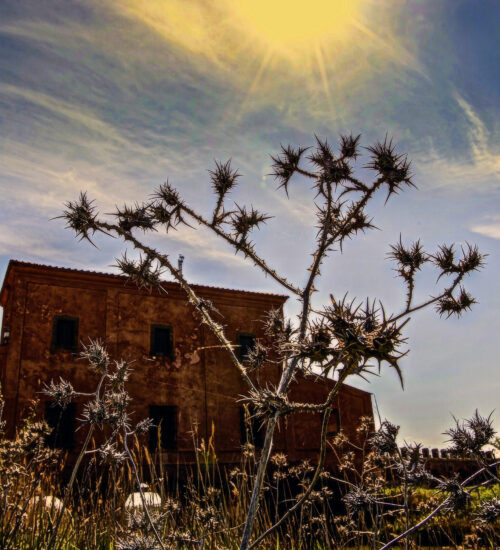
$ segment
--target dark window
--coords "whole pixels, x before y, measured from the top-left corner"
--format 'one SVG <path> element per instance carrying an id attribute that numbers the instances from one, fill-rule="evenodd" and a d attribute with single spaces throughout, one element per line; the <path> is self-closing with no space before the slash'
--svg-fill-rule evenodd
<path id="1" fill-rule="evenodd" d="M 149 437 L 149 450 L 154 451 L 159 449 L 168 450 L 177 450 L 177 406 L 154 405 L 150 405 L 149 410 L 149 417 L 152 421 L 153 425 L 150 430 Z"/>
<path id="2" fill-rule="evenodd" d="M 52 430 L 47 439 L 47 445 L 52 448 L 59 449 L 72 449 L 74 444 L 75 421 L 76 411 L 76 405 L 73 403 L 68 404 L 64 409 L 55 403 L 51 402 L 46 402 L 45 407 L 45 419 L 48 425 Z"/>
<path id="3" fill-rule="evenodd" d="M 263 446 L 265 434 L 265 430 L 261 419 L 257 418 L 254 413 L 253 408 L 248 406 L 240 408 L 240 416 L 241 444 L 250 443 L 260 450 Z"/>
<path id="4" fill-rule="evenodd" d="M 239 347 L 238 350 L 238 355 L 240 360 L 245 360 L 248 354 L 255 346 L 256 338 L 254 334 L 246 333 L 239 333 L 237 336 L 237 343 Z"/>
<path id="5" fill-rule="evenodd" d="M 150 346 L 150 356 L 173 357 L 173 330 L 171 326 L 163 325 L 151 325 Z"/>
<path id="6" fill-rule="evenodd" d="M 72 352 L 76 353 L 78 349 L 78 317 L 62 316 L 55 316 L 53 322 L 53 328 L 51 350 L 53 352 L 59 349 L 72 351 Z"/>
<path id="7" fill-rule="evenodd" d="M 332 408 L 328 424 L 328 430 L 327 434 L 328 436 L 332 436 L 337 435 L 340 431 L 340 417 L 339 410 L 336 408 Z"/>

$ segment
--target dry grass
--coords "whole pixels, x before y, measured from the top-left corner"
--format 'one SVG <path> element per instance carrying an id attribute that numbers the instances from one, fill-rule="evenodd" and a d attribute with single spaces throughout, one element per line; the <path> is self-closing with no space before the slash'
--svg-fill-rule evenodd
<path id="1" fill-rule="evenodd" d="M 193 444 L 196 450 L 196 464 L 168 472 L 159 456 L 150 454 L 135 436 L 131 450 L 141 480 L 148 482 L 148 491 L 158 493 L 162 506 L 149 510 L 166 548 L 237 548 L 247 513 L 258 458 L 252 445 L 244 445 L 240 464 L 227 471 L 218 464 L 212 438 L 205 442 L 193 430 Z M 0 516 L 0 547 L 6 549 L 44 549 L 49 547 L 60 503 L 54 497 L 63 498 L 64 486 L 61 481 L 68 469 L 67 457 L 45 447 L 47 428 L 30 415 L 14 441 L 1 440 L 0 473 L 2 508 Z M 130 463 L 103 465 L 92 452 L 83 463 L 52 547 L 62 549 L 158 549 L 141 507 L 133 511 L 125 509 L 126 497 L 138 489 Z M 338 483 L 325 471 L 318 486 L 303 507 L 262 543 L 259 548 L 321 549 L 372 547 L 373 510 L 348 516 L 343 508 Z M 257 517 L 255 533 L 263 533 L 309 484 L 314 468 L 308 463 L 289 465 L 284 454 L 275 454 L 271 461 L 271 468 Z M 457 514 L 442 514 L 412 540 L 411 548 L 430 546 L 442 547 L 466 544 L 467 548 L 496 547 L 495 525 L 478 529 L 465 510 Z M 378 540 L 390 540 L 395 532 L 404 532 L 404 519 L 400 509 L 390 510 L 376 517 Z M 414 490 L 411 498 L 412 520 L 418 522 L 439 497 L 435 490 Z M 476 507 L 482 499 L 500 497 L 500 487 L 476 489 L 471 506 Z M 396 503 L 401 500 L 401 492 L 397 487 L 386 493 Z M 347 460 L 343 480 L 351 479 Z M 364 466 L 372 468 L 372 456 Z"/>

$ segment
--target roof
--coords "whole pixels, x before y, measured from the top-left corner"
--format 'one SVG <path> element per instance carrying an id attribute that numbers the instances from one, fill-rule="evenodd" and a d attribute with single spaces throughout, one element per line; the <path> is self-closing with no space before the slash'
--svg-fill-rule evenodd
<path id="1" fill-rule="evenodd" d="M 114 273 L 109 273 L 97 271 L 50 265 L 19 260 L 15 259 L 11 259 L 8 264 L 6 272 L 0 293 L 0 305 L 5 306 L 6 295 L 8 288 L 8 281 L 11 271 L 17 267 L 39 269 L 45 271 L 50 271 L 63 273 L 89 275 L 114 279 L 118 281 L 127 282 L 128 280 L 127 276 Z M 287 295 L 266 292 L 237 289 L 207 285 L 192 284 L 193 289 L 203 290 L 204 289 L 228 293 L 243 294 L 251 297 L 274 298 L 284 303 L 288 299 Z M 179 284 L 171 281 L 164 281 L 165 284 L 179 286 Z"/>

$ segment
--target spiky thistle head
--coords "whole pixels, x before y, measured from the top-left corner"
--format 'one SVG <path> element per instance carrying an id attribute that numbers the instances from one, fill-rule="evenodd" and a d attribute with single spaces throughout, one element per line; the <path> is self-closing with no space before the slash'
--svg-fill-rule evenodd
<path id="1" fill-rule="evenodd" d="M 260 369 L 266 360 L 268 352 L 267 348 L 258 340 L 255 343 L 247 353 L 243 359 L 248 366 L 252 369 L 256 370 Z"/>
<path id="2" fill-rule="evenodd" d="M 396 440 L 399 432 L 399 427 L 386 420 L 381 423 L 379 428 L 372 436 L 369 440 L 369 442 L 375 451 L 380 454 L 387 453 L 391 455 L 397 452 L 397 444 Z"/>
<path id="3" fill-rule="evenodd" d="M 98 372 L 103 372 L 107 370 L 110 361 L 109 356 L 103 341 L 99 339 L 94 340 L 90 339 L 87 345 L 83 344 L 83 349 L 80 354 L 80 358 L 87 360 L 94 369 Z"/>
<path id="4" fill-rule="evenodd" d="M 359 141 L 361 137 L 361 134 L 359 134 L 355 137 L 351 134 L 349 135 L 341 135 L 340 150 L 342 157 L 347 158 L 351 158 L 355 160 L 359 155 Z"/>
<path id="5" fill-rule="evenodd" d="M 485 526 L 494 524 L 500 517 L 500 498 L 494 497 L 488 500 L 482 500 L 476 510 L 474 516 L 475 521 L 481 525 Z"/>
<path id="6" fill-rule="evenodd" d="M 236 239 L 242 242 L 246 242 L 247 237 L 250 231 L 255 228 L 259 228 L 261 224 L 265 222 L 272 217 L 259 212 L 252 207 L 248 210 L 244 207 L 236 205 L 237 209 L 231 216 L 231 223 Z"/>
<path id="7" fill-rule="evenodd" d="M 431 257 L 432 261 L 441 271 L 439 278 L 445 275 L 456 274 L 465 275 L 484 268 L 486 255 L 480 253 L 478 247 L 466 243 L 462 250 L 462 256 L 458 261 L 456 258 L 455 250 L 453 245 L 443 245 L 439 246 L 438 251 L 435 255 Z"/>
<path id="8" fill-rule="evenodd" d="M 448 494 L 447 497 L 447 501 L 445 507 L 449 512 L 456 512 L 464 509 L 469 503 L 472 495 L 464 489 L 457 477 L 453 477 L 453 478 L 442 481 L 438 484 L 438 489 Z"/>
<path id="9" fill-rule="evenodd" d="M 476 410 L 472 418 L 468 419 L 461 423 L 455 419 L 455 426 L 443 433 L 449 436 L 449 440 L 452 444 L 453 449 L 458 452 L 464 454 L 477 454 L 481 451 L 483 447 L 491 443 L 496 433 L 492 424 L 491 414 L 487 417 L 483 417 Z"/>
<path id="10" fill-rule="evenodd" d="M 316 186 L 318 193 L 325 195 L 328 186 L 337 185 L 351 175 L 351 168 L 344 158 L 337 158 L 327 140 L 322 140 L 316 136 L 316 147 L 312 154 L 308 157 L 311 163 L 317 167 L 319 171 Z"/>
<path id="11" fill-rule="evenodd" d="M 454 315 L 460 317 L 466 310 L 470 310 L 472 306 L 478 302 L 460 285 L 458 293 L 455 297 L 451 292 L 446 293 L 443 297 L 438 300 L 436 306 L 436 310 L 440 316 L 444 315 L 448 318 Z"/>
<path id="12" fill-rule="evenodd" d="M 283 187 L 288 196 L 288 185 L 291 178 L 298 169 L 301 158 L 303 154 L 308 148 L 299 147 L 295 148 L 290 145 L 286 146 L 281 145 L 281 153 L 276 156 L 271 156 L 273 163 L 273 172 L 271 173 L 279 183 L 279 188 Z"/>
<path id="13" fill-rule="evenodd" d="M 147 231 L 154 230 L 156 221 L 152 214 L 148 205 L 135 203 L 133 206 L 124 205 L 121 209 L 117 207 L 115 212 L 113 214 L 117 219 L 119 227 L 124 231 L 129 232 L 136 228 L 141 229 L 145 232 Z"/>
<path id="14" fill-rule="evenodd" d="M 67 381 L 60 378 L 59 382 L 55 383 L 52 379 L 49 384 L 44 384 L 43 388 L 42 393 L 46 395 L 58 405 L 64 409 L 72 400 L 76 394 L 73 387 L 70 382 Z"/>
<path id="15" fill-rule="evenodd" d="M 408 279 L 411 275 L 422 268 L 423 264 L 429 260 L 429 256 L 425 252 L 420 240 L 413 242 L 410 246 L 406 247 L 403 244 L 400 236 L 399 242 L 394 245 L 391 245 L 391 250 L 388 254 L 389 258 L 395 260 L 397 264 L 397 271 L 404 279 Z"/>
<path id="16" fill-rule="evenodd" d="M 144 288 L 149 291 L 153 290 L 155 288 L 160 289 L 161 287 L 162 276 L 164 271 L 160 264 L 156 263 L 153 258 L 147 255 L 143 256 L 141 255 L 137 261 L 128 258 L 125 251 L 121 258 L 116 258 L 116 267 L 140 288 Z"/>
<path id="17" fill-rule="evenodd" d="M 80 240 L 88 240 L 91 244 L 95 246 L 90 236 L 96 232 L 97 228 L 96 219 L 97 221 L 97 214 L 94 200 L 89 200 L 86 192 L 80 192 L 78 199 L 74 201 L 69 201 L 65 203 L 66 209 L 61 216 L 56 217 L 65 219 L 67 223 L 66 228 L 72 229 Z"/>
<path id="18" fill-rule="evenodd" d="M 347 493 L 342 498 L 346 506 L 349 515 L 356 515 L 366 510 L 369 510 L 375 503 L 376 498 L 361 487 L 355 486 Z"/>
<path id="19" fill-rule="evenodd" d="M 254 416 L 262 420 L 265 420 L 277 413 L 281 415 L 286 414 L 290 412 L 290 407 L 287 395 L 279 394 L 276 388 L 259 388 L 261 389 L 251 390 L 245 400 L 250 403 Z"/>
<path id="20" fill-rule="evenodd" d="M 367 148 L 371 156 L 371 160 L 368 164 L 367 167 L 376 171 L 388 188 L 387 200 L 393 194 L 399 192 L 403 185 L 413 186 L 411 170 L 411 163 L 407 160 L 407 156 L 402 154 L 397 154 L 391 138 L 389 141 L 386 135 L 384 142 L 378 142 L 373 146 Z"/>
<path id="21" fill-rule="evenodd" d="M 236 181 L 241 175 L 231 167 L 231 160 L 229 160 L 225 163 L 215 161 L 215 168 L 212 170 L 208 170 L 210 177 L 213 189 L 215 193 L 222 197 L 224 196 L 235 187 Z"/>
<path id="22" fill-rule="evenodd" d="M 157 189 L 153 196 L 153 198 L 163 202 L 169 206 L 176 206 L 180 204 L 181 200 L 178 191 L 167 181 Z"/>

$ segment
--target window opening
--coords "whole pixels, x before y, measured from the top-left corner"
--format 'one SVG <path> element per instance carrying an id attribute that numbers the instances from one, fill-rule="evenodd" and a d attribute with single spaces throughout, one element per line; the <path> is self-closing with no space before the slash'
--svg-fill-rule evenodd
<path id="1" fill-rule="evenodd" d="M 168 357 L 173 358 L 173 327 L 166 325 L 152 325 L 151 327 L 150 356 Z"/>
<path id="2" fill-rule="evenodd" d="M 238 356 L 240 360 L 245 360 L 250 352 L 254 349 L 256 342 L 256 338 L 254 334 L 248 333 L 239 333 L 237 336 L 237 343 L 239 347 L 238 350 Z"/>
<path id="3" fill-rule="evenodd" d="M 53 322 L 51 350 L 53 352 L 59 349 L 71 351 L 75 353 L 78 351 L 78 329 L 79 321 L 78 317 L 64 316 L 55 316 Z"/>

